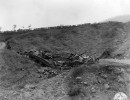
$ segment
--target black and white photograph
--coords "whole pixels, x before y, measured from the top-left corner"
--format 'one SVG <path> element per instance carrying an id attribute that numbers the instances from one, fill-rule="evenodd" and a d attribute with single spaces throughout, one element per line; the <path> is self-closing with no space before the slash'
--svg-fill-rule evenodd
<path id="1" fill-rule="evenodd" d="M 0 100 L 130 100 L 130 0 L 0 0 Z"/>

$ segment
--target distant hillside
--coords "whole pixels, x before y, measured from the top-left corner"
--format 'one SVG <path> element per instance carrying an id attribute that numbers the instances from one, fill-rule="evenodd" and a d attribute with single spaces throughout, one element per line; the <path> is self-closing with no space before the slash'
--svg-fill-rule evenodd
<path id="1" fill-rule="evenodd" d="M 105 20 L 106 21 L 111 21 L 124 22 L 122 23 L 129 22 L 130 20 L 130 15 L 121 15 L 123 16 L 118 16 Z"/>
<path id="2" fill-rule="evenodd" d="M 111 50 L 115 51 L 122 44 L 128 33 L 127 30 L 130 28 L 126 28 L 130 26 L 128 24 L 126 27 L 126 25 L 120 22 L 105 22 L 107 23 L 88 24 L 69 26 L 63 26 L 44 28 L 36 29 L 34 30 L 22 33 L 19 34 L 19 32 L 8 34 L 2 34 L 3 38 L 2 39 L 7 42 L 11 49 L 17 51 L 21 50 L 24 51 L 32 49 L 40 49 L 45 50 L 43 49 L 49 50 L 55 53 L 67 52 L 68 53 L 79 53 L 77 54 L 85 53 L 89 56 L 91 56 L 95 58 L 99 56 L 106 50 Z M 116 55 L 116 52 L 113 52 L 114 55 Z M 7 38 L 8 36 L 8 40 Z"/>

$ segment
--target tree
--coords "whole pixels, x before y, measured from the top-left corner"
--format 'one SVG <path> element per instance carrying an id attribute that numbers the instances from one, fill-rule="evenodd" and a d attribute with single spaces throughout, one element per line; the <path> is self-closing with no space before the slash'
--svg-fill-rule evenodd
<path id="1" fill-rule="evenodd" d="M 17 27 L 14 23 L 13 28 L 13 30 L 16 31 L 16 27 Z"/>
<path id="2" fill-rule="evenodd" d="M 28 26 L 29 30 L 31 30 L 31 24 Z"/>
<path id="3" fill-rule="evenodd" d="M 1 34 L 2 27 L 0 27 L 0 32 Z"/>
<path id="4" fill-rule="evenodd" d="M 24 26 L 21 27 L 24 29 Z"/>

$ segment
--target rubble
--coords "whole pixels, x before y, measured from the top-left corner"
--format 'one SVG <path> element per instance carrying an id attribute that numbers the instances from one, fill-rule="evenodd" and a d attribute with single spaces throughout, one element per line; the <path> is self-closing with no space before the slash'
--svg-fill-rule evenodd
<path id="1" fill-rule="evenodd" d="M 39 64 L 43 67 L 49 67 L 55 69 L 67 70 L 73 68 L 71 67 L 75 67 L 81 65 L 85 63 L 91 65 L 89 64 L 94 64 L 94 60 L 90 57 L 84 54 L 82 55 L 74 54 L 70 53 L 69 56 L 70 57 L 66 57 L 68 58 L 62 56 L 62 54 L 53 54 L 49 51 L 35 50 L 29 50 L 31 51 L 17 52 L 17 53 L 27 58 L 28 58 L 33 61 Z"/>

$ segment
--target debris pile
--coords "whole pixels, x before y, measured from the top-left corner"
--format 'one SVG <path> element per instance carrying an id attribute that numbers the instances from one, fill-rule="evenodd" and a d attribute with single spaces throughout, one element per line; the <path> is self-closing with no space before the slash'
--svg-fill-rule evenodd
<path id="1" fill-rule="evenodd" d="M 70 53 L 69 56 L 65 57 L 67 56 L 62 56 L 62 54 L 53 54 L 49 51 L 35 50 L 33 51 L 29 50 L 31 51 L 20 52 L 16 52 L 19 54 L 23 56 L 28 58 L 36 63 L 40 64 L 43 67 L 49 67 L 54 69 L 67 70 L 72 68 L 73 67 L 78 67 L 78 66 L 86 63 L 87 65 L 89 64 L 93 64 L 95 62 L 94 59 L 90 58 L 92 57 L 87 56 L 84 54 L 81 55 L 75 54 Z"/>

